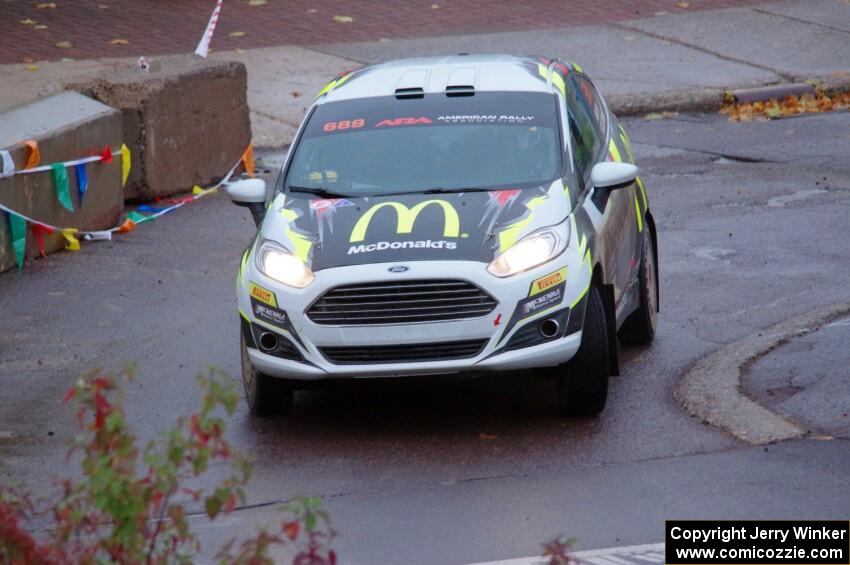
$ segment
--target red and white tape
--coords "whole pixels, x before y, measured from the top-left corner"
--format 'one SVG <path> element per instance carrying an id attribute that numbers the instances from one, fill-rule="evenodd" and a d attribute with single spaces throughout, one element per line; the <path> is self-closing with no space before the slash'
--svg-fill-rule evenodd
<path id="1" fill-rule="evenodd" d="M 200 41 L 195 51 L 196 54 L 204 58 L 208 56 L 209 46 L 211 41 L 219 18 L 220 11 L 222 6 L 223 0 L 217 0 L 216 6 L 213 11 L 203 36 Z"/>

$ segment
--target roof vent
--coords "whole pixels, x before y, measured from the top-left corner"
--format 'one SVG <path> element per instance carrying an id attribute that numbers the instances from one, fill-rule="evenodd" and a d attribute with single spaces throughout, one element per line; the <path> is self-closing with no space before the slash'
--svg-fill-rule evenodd
<path id="1" fill-rule="evenodd" d="M 473 96 L 475 93 L 475 87 L 477 80 L 477 73 L 475 68 L 455 68 L 450 74 L 447 81 L 445 90 L 446 96 L 451 97 Z"/>
<path id="2" fill-rule="evenodd" d="M 423 98 L 426 84 L 428 79 L 428 72 L 423 69 L 413 69 L 405 72 L 401 77 L 395 88 L 395 95 L 397 99 Z"/>
<path id="3" fill-rule="evenodd" d="M 397 99 L 424 98 L 424 92 L 423 88 L 419 87 L 412 87 L 410 88 L 397 88 L 395 91 L 395 95 Z"/>
<path id="4" fill-rule="evenodd" d="M 447 86 L 445 91 L 446 97 L 454 97 L 473 96 L 475 93 L 475 89 L 473 85 L 454 85 L 452 86 Z"/>

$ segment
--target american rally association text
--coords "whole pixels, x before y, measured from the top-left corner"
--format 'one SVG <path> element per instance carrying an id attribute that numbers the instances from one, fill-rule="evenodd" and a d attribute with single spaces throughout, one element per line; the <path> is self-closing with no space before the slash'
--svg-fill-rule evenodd
<path id="1" fill-rule="evenodd" d="M 788 539 L 797 540 L 839 540 L 846 539 L 847 530 L 827 528 L 828 527 L 814 528 L 810 526 L 804 526 L 788 528 L 764 528 L 759 526 L 721 527 L 707 529 L 689 528 L 684 528 L 676 526 L 671 529 L 670 534 L 672 538 L 677 540 L 681 539 L 697 542 L 719 542 L 727 543 L 732 540 L 775 540 L 785 543 Z"/>

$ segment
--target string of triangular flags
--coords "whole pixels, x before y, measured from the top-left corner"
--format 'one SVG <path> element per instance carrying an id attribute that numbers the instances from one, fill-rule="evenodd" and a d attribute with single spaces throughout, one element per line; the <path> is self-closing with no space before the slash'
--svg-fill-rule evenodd
<path id="1" fill-rule="evenodd" d="M 7 178 L 17 175 L 50 172 L 53 178 L 57 199 L 62 206 L 70 212 L 74 212 L 74 205 L 70 194 L 68 169 L 73 168 L 75 172 L 79 206 L 83 205 L 84 197 L 88 188 L 88 177 L 86 169 L 86 165 L 97 162 L 108 164 L 113 162 L 113 151 L 109 146 L 105 147 L 97 154 L 69 161 L 51 163 L 44 165 L 40 165 L 41 155 L 38 143 L 34 140 L 27 140 L 22 143 L 28 147 L 28 153 L 26 163 L 22 169 L 17 169 L 9 151 L 0 149 L 0 178 Z M 127 145 L 123 144 L 119 150 L 122 161 L 122 186 L 125 185 L 131 166 L 131 155 Z"/>
<path id="2" fill-rule="evenodd" d="M 205 188 L 195 185 L 190 196 L 167 199 L 162 202 L 167 206 L 143 205 L 128 213 L 120 224 L 112 228 L 104 230 L 80 230 L 76 228 L 62 228 L 31 218 L 0 203 L 0 210 L 5 212 L 9 222 L 13 248 L 16 258 L 18 269 L 22 269 L 26 251 L 26 225 L 31 224 L 40 256 L 46 257 L 43 235 L 61 232 L 66 241 L 66 249 L 72 251 L 80 251 L 80 239 L 87 241 L 98 240 L 111 240 L 114 233 L 127 233 L 135 229 L 136 225 L 156 219 L 185 205 L 215 192 L 220 187 L 229 181 L 240 165 L 249 176 L 253 177 L 255 172 L 252 143 L 248 145 L 240 158 L 220 181 L 209 187 Z M 14 173 L 34 172 L 52 170 L 56 185 L 63 181 L 67 190 L 67 171 L 64 180 L 52 165 L 38 168 L 37 164 Z M 111 162 L 111 151 L 108 160 L 104 158 L 107 153 L 108 147 L 101 155 L 58 164 L 59 165 L 75 166 L 97 161 Z M 129 172 L 129 150 L 122 144 L 122 183 L 126 183 Z M 59 182 L 56 175 L 60 176 Z"/>

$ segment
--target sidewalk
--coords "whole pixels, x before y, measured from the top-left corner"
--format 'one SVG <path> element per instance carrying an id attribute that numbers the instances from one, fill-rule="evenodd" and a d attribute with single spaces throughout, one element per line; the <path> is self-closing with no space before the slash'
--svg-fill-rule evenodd
<path id="1" fill-rule="evenodd" d="M 639 12 L 653 15 L 630 20 L 623 0 L 576 0 L 569 16 L 546 1 L 528 3 L 496 18 L 491 10 L 485 20 L 481 9 L 475 10 L 473 0 L 437 3 L 440 25 L 425 25 L 432 12 L 394 10 L 375 21 L 376 3 L 360 2 L 350 24 L 327 20 L 310 32 L 293 38 L 294 23 L 280 15 L 280 44 L 297 38 L 309 46 L 286 45 L 226 51 L 248 35 L 232 38 L 227 30 L 251 20 L 259 30 L 267 23 L 260 8 L 293 11 L 295 6 L 271 1 L 265 6 L 249 8 L 246 0 L 239 10 L 224 12 L 213 43 L 213 57 L 243 61 L 249 70 L 249 95 L 255 144 L 261 148 L 287 145 L 313 96 L 335 74 L 362 64 L 401 57 L 473 52 L 496 52 L 545 54 L 579 62 L 592 77 L 616 112 L 639 113 L 662 109 L 705 110 L 717 104 L 724 89 L 815 79 L 850 86 L 850 2 L 846 0 L 787 0 L 763 3 L 720 0 L 690 1 L 686 10 L 667 0 L 641 1 Z M 133 42 L 120 48 L 130 48 L 133 57 L 0 66 L 0 85 L 16 85 L 0 89 L 0 109 L 62 87 L 64 83 L 115 65 L 134 64 L 140 48 Z M 196 37 L 177 33 L 183 43 L 163 43 L 164 47 L 191 52 Z M 340 2 L 297 20 L 299 25 L 309 23 L 311 16 L 343 10 Z M 179 21 L 180 29 L 202 29 L 206 15 L 196 21 L 188 17 Z M 580 20 L 578 13 L 587 21 L 603 21 L 608 23 L 564 26 Z M 535 26 L 531 31 L 491 31 L 506 27 L 508 21 L 513 29 Z M 455 29 L 456 35 L 422 36 Z M 4 3 L 4 8 L 20 9 L 21 3 Z M 349 31 L 333 34 L 334 25 Z M 745 7 L 709 9 L 731 4 Z M 337 39 L 363 39 L 367 41 L 341 42 Z M 184 3 L 197 8 L 200 0 Z M 126 28 L 116 27 L 116 35 Z"/>
<path id="2" fill-rule="evenodd" d="M 753 4 L 760 0 L 536 0 L 522 2 L 488 2 L 484 0 L 409 0 L 390 2 L 383 0 L 333 0 L 317 3 L 300 2 L 296 0 L 224 0 L 214 46 L 218 51 L 286 45 L 313 45 L 346 41 L 366 41 L 443 35 L 556 28 L 568 25 L 596 24 L 650 16 L 658 12 L 687 12 Z M 50 60 L 132 56 L 192 52 L 215 5 L 215 0 L 182 0 L 178 2 L 140 2 L 133 0 L 62 0 L 55 2 L 4 0 L 0 22 L 0 64 Z M 55 46 L 64 40 L 72 44 L 63 48 Z"/>

